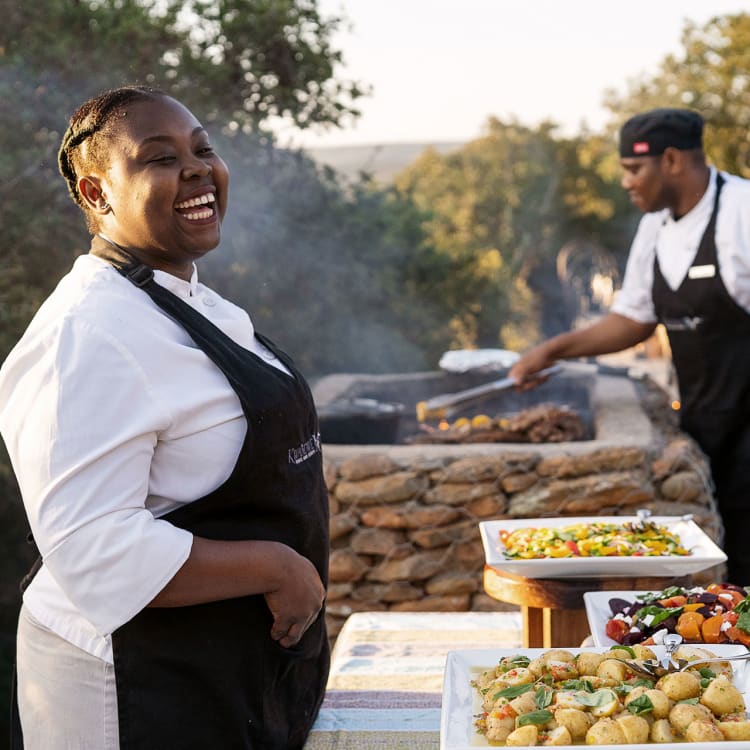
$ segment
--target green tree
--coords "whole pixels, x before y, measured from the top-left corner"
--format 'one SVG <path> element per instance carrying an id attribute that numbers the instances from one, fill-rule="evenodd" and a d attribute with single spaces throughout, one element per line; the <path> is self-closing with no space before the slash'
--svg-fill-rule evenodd
<path id="1" fill-rule="evenodd" d="M 702 26 L 687 21 L 682 36 L 682 52 L 665 57 L 655 74 L 645 74 L 631 83 L 623 96 L 614 91 L 607 92 L 606 102 L 613 116 L 611 129 L 617 128 L 628 117 L 637 112 L 657 107 L 672 106 L 693 108 L 702 114 L 706 121 L 705 145 L 707 154 L 719 168 L 750 178 L 750 13 L 714 17 Z"/>
<path id="2" fill-rule="evenodd" d="M 26 80 L 33 83 L 37 78 L 54 82 L 60 93 L 67 92 L 68 102 L 62 114 L 68 114 L 71 108 L 100 90 L 126 83 L 151 83 L 164 78 L 167 67 L 162 59 L 164 52 L 181 44 L 183 38 L 172 31 L 175 20 L 176 11 L 172 2 L 165 5 L 162 14 L 152 13 L 148 3 L 135 0 L 46 0 L 30 3 L 20 3 L 13 0 L 0 0 L 0 12 L 4 21 L 0 30 L 1 63 L 3 68 L 21 63 Z M 50 102 L 50 111 L 55 111 Z"/>
<path id="3" fill-rule="evenodd" d="M 0 31 L 0 56 L 6 63 L 21 59 L 30 77 L 55 71 L 61 86 L 72 91 L 77 102 L 102 89 L 126 83 L 146 83 L 162 87 L 204 115 L 208 121 L 216 120 L 230 128 L 257 131 L 269 123 L 287 122 L 301 128 L 317 125 L 341 126 L 359 116 L 354 103 L 367 91 L 361 83 L 337 77 L 336 66 L 342 62 L 342 53 L 333 45 L 332 38 L 345 19 L 337 15 L 323 16 L 317 8 L 317 0 L 47 0 L 31 3 L 0 0 L 3 27 Z"/>
<path id="4" fill-rule="evenodd" d="M 284 120 L 304 129 L 314 124 L 340 126 L 352 121 L 360 112 L 353 106 L 366 90 L 360 83 L 336 77 L 334 68 L 342 62 L 342 53 L 333 47 L 331 39 L 344 21 L 340 16 L 322 16 L 317 7 L 317 0 L 170 0 L 166 5 L 175 20 L 169 27 L 181 36 L 181 43 L 161 55 L 163 80 L 171 92 L 189 104 L 210 94 L 212 110 L 208 117 L 219 119 L 230 127 L 255 132 L 270 120 Z M 155 11 L 165 6 L 164 0 L 143 1 Z"/>
<path id="5" fill-rule="evenodd" d="M 540 337 L 568 327 L 571 322 L 564 305 L 556 304 L 561 292 L 556 281 L 555 260 L 562 245 L 574 237 L 587 237 L 599 244 L 619 240 L 619 222 L 612 222 L 621 199 L 610 167 L 612 144 L 599 137 L 564 139 L 556 137 L 554 123 L 545 123 L 536 128 L 490 118 L 485 135 L 446 155 L 428 151 L 395 179 L 397 188 L 429 216 L 424 225 L 430 242 L 454 267 L 443 291 L 455 313 L 453 321 L 454 343 L 460 345 L 525 347 Z"/>
<path id="6" fill-rule="evenodd" d="M 51 290 L 74 257 L 74 248 L 86 235 L 79 211 L 70 201 L 64 184 L 57 171 L 56 157 L 60 136 L 61 109 L 65 104 L 65 97 L 59 95 L 49 77 L 36 77 L 33 87 L 17 66 L 0 67 L 0 100 L 14 105 L 0 107 L 0 128 L 5 146 L 0 154 L 0 223 L 3 227 L 2 258 L 3 273 L 0 277 L 0 359 L 3 360 L 41 302 Z"/>

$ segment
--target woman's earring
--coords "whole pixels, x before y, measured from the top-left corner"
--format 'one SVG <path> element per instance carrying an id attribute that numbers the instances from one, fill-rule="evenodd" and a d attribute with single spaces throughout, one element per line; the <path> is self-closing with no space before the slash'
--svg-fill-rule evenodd
<path id="1" fill-rule="evenodd" d="M 105 202 L 101 205 L 101 209 L 107 211 L 110 209 L 110 206 L 108 202 Z"/>

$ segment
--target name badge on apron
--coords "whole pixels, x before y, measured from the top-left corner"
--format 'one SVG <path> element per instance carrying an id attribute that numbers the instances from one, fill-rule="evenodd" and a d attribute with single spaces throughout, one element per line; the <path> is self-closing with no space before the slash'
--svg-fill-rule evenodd
<path id="1" fill-rule="evenodd" d="M 703 317 L 684 317 L 680 318 L 665 318 L 661 321 L 668 331 L 684 331 L 688 330 L 692 331 L 696 331 L 703 321 Z"/>
<path id="2" fill-rule="evenodd" d="M 699 265 L 691 266 L 688 271 L 688 277 L 691 279 L 713 278 L 716 274 L 716 268 L 714 264 L 709 264 L 705 265 Z"/>

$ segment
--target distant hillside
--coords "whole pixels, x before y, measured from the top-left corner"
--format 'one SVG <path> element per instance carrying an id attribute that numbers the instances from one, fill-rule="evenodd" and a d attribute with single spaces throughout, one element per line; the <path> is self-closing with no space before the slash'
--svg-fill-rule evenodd
<path id="1" fill-rule="evenodd" d="M 306 149 L 307 153 L 320 164 L 328 165 L 346 177 L 355 178 L 362 172 L 370 173 L 378 182 L 385 183 L 390 182 L 394 175 L 413 162 L 426 148 L 433 148 L 442 154 L 460 148 L 463 142 L 442 142 L 440 143 L 411 143 L 331 147 Z"/>

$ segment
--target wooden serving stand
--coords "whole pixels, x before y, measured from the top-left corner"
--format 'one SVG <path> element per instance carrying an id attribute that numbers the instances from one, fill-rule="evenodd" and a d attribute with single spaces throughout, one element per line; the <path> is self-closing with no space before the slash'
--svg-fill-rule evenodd
<path id="1" fill-rule="evenodd" d="M 669 577 L 564 578 L 528 578 L 501 571 L 485 564 L 483 581 L 486 593 L 491 597 L 502 602 L 520 605 L 523 621 L 523 647 L 529 648 L 578 647 L 591 634 L 584 607 L 583 594 L 591 591 L 654 590 L 658 591 L 670 586 L 692 586 L 692 576 Z"/>

